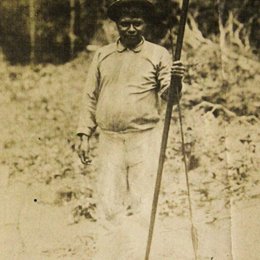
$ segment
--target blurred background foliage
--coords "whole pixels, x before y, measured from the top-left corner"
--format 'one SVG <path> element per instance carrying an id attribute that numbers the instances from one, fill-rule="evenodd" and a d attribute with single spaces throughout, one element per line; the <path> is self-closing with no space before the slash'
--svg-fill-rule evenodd
<path id="1" fill-rule="evenodd" d="M 87 167 L 81 165 L 75 151 L 75 135 L 86 76 L 95 50 L 99 47 L 115 40 L 117 36 L 114 24 L 106 16 L 106 9 L 111 0 L 0 0 L 0 58 L 0 116 L 3 120 L 0 125 L 2 152 L 0 158 L 2 170 L 0 178 L 5 171 L 7 177 L 14 181 L 20 179 L 29 184 L 44 186 L 43 190 L 47 191 L 42 201 L 56 205 L 72 203 L 73 213 L 72 222 L 78 222 L 80 218 L 94 218 L 93 213 L 95 192 L 93 184 L 96 180 L 95 163 Z M 259 20 L 258 13 L 260 0 L 191 0 L 182 58 L 187 65 L 187 72 L 182 100 L 186 146 L 188 157 L 189 171 L 192 181 L 192 190 L 196 206 L 205 209 L 207 215 L 222 218 L 223 210 L 220 205 L 226 210 L 231 201 L 253 198 L 260 198 L 259 190 L 260 178 L 259 174 L 260 108 L 260 83 L 258 55 L 259 43 Z M 187 198 L 185 186 L 182 181 L 183 173 L 180 136 L 175 110 L 173 120 L 165 168 L 166 181 L 162 190 L 161 215 L 187 214 L 187 205 L 183 206 Z M 175 43 L 181 0 L 155 0 L 158 12 L 154 25 L 146 37 L 170 49 L 170 36 L 168 26 L 173 25 L 172 35 Z M 91 156 L 95 162 L 98 133 L 92 140 Z M 168 16 L 174 18 L 169 21 Z"/>
<path id="2" fill-rule="evenodd" d="M 12 63 L 29 63 L 31 51 L 35 53 L 35 62 L 39 63 L 63 63 L 73 58 L 76 54 L 84 49 L 86 45 L 90 44 L 97 31 L 109 23 L 105 10 L 112 0 L 54 0 L 1 0 L 0 5 L 0 45 L 7 59 Z M 242 33 L 246 33 L 249 37 L 250 45 L 255 53 L 259 46 L 259 17 L 256 11 L 260 9 L 260 5 L 258 0 L 243 0 L 219 1 L 192 0 L 190 7 L 190 12 L 203 36 L 206 37 L 216 37 L 219 33 L 219 16 L 224 24 L 228 22 L 231 12 L 234 18 L 233 24 L 234 30 L 238 27 L 243 26 L 243 30 L 239 31 L 243 39 Z M 151 41 L 158 42 L 166 36 L 169 25 L 168 17 L 172 17 L 171 24 L 176 25 L 177 21 L 176 16 L 179 12 L 180 1 L 172 0 L 167 1 L 163 0 L 154 0 L 158 11 L 152 31 L 147 36 Z M 97 37 L 98 44 L 104 44 L 110 41 L 111 38 L 105 40 L 107 33 Z M 31 27 L 35 22 L 34 45 L 32 48 L 32 34 L 30 34 Z M 34 5 L 33 15 L 30 15 L 30 5 Z"/>

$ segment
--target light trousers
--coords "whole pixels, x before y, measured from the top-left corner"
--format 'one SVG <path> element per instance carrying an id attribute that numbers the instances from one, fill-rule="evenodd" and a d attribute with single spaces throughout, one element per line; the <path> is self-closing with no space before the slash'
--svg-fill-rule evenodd
<path id="1" fill-rule="evenodd" d="M 99 145 L 99 166 L 97 182 L 97 211 L 98 223 L 101 228 L 98 233 L 97 246 L 97 253 L 94 259 L 99 260 L 143 260 L 145 255 L 145 249 L 147 240 L 152 203 L 158 163 L 161 139 L 161 128 L 157 127 L 153 129 L 134 133 L 114 133 L 101 131 Z"/>

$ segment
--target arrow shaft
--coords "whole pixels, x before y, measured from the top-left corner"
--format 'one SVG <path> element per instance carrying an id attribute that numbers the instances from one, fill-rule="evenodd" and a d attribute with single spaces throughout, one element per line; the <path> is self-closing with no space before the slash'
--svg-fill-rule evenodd
<path id="1" fill-rule="evenodd" d="M 178 90 L 181 85 L 181 79 L 173 76 L 171 80 L 171 84 L 169 88 L 167 107 L 165 117 L 164 126 L 161 145 L 157 175 L 155 186 L 154 194 L 150 219 L 150 223 L 147 244 L 146 251 L 145 260 L 149 260 L 151 249 L 154 228 L 155 224 L 157 209 L 162 178 L 165 159 L 165 154 L 167 146 L 169 132 L 172 114 L 173 104 L 174 106 L 174 100 L 177 94 L 177 101 L 180 97 L 179 93 L 180 94 Z M 181 15 L 176 46 L 174 55 L 173 60 L 178 60 L 181 58 L 181 54 L 186 23 L 189 4 L 189 0 L 183 0 Z"/>

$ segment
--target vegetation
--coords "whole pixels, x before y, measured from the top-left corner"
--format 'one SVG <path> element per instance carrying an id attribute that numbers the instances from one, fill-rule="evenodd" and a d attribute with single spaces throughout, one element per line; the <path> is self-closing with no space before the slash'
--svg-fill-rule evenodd
<path id="1" fill-rule="evenodd" d="M 0 4 L 0 44 L 8 60 L 14 63 L 21 63 L 28 62 L 32 57 L 37 62 L 44 62 L 61 63 L 69 60 L 74 57 L 74 53 L 82 51 L 91 40 L 97 29 L 102 27 L 106 17 L 105 11 L 111 0 L 98 0 L 94 1 L 86 0 L 43 0 L 39 1 L 33 0 L 2 0 Z M 222 1 L 218 5 L 217 1 L 209 1 L 195 0 L 191 2 L 190 12 L 203 36 L 212 38 L 218 37 L 219 31 L 219 16 L 224 25 L 228 25 L 231 30 L 236 32 L 235 37 L 239 38 L 242 44 L 249 46 L 254 53 L 259 49 L 259 42 L 256 37 L 259 32 L 259 19 L 256 12 L 259 8 L 259 1 L 256 0 Z M 169 22 L 168 17 L 172 17 L 172 24 L 177 25 L 177 15 L 179 12 L 179 1 L 175 0 L 174 1 L 154 0 L 158 11 L 155 21 L 156 25 L 149 37 L 156 42 L 165 36 Z M 236 42 L 239 46 L 240 42 Z"/>
<path id="2" fill-rule="evenodd" d="M 7 169 L 10 181 L 22 180 L 33 185 L 40 183 L 52 188 L 53 198 L 50 203 L 54 205 L 70 204 L 72 215 L 71 222 L 78 222 L 84 217 L 95 221 L 95 191 L 93 187 L 96 177 L 95 162 L 90 166 L 81 165 L 74 151 L 75 133 L 86 74 L 93 53 L 85 50 L 87 44 L 102 45 L 114 39 L 115 31 L 110 22 L 105 19 L 105 8 L 107 1 L 92 1 L 82 0 L 74 2 L 76 7 L 74 34 L 76 38 L 71 37 L 70 2 L 62 0 L 52 1 L 48 0 L 36 1 L 35 59 L 37 64 L 33 66 L 18 63 L 29 63 L 31 52 L 30 26 L 28 0 L 12 1 L 2 0 L 0 4 L 0 43 L 3 53 L 0 59 L 1 71 L 0 105 L 1 126 L 1 135 L 3 146 L 0 162 Z M 259 19 L 255 13 L 259 8 L 259 1 L 248 1 L 244 0 L 220 2 L 196 0 L 191 2 L 191 10 L 185 38 L 183 58 L 188 65 L 188 74 L 186 78 L 182 102 L 189 168 L 194 207 L 206 211 L 207 222 L 211 223 L 222 217 L 223 211 L 238 201 L 259 198 L 259 129 L 260 95 L 258 86 L 260 82 L 259 72 L 257 34 Z M 187 207 L 183 206 L 187 202 L 181 153 L 178 123 L 174 112 L 160 205 L 160 216 L 183 215 L 187 214 Z M 169 34 L 165 28 L 166 21 L 162 20 L 152 39 L 169 48 Z M 157 1 L 157 5 L 161 7 L 157 17 L 162 17 L 168 9 L 161 4 L 165 1 Z M 92 140 L 92 159 L 96 157 L 97 134 Z M 178 6 L 177 1 L 172 1 L 173 6 Z M 71 42 L 74 38 L 74 43 L 72 52 Z M 63 63 L 54 65 L 49 63 Z"/>

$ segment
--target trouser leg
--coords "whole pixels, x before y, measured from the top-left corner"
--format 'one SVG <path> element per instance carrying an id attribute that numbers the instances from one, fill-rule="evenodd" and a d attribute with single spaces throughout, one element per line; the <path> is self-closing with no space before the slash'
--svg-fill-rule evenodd
<path id="1" fill-rule="evenodd" d="M 105 260 L 143 260 L 148 233 L 151 208 L 155 183 L 159 153 L 161 134 L 159 130 L 155 129 L 150 131 L 114 136 L 100 135 L 100 164 L 98 180 L 98 201 L 99 223 L 105 227 L 99 233 L 99 237 L 97 245 L 98 251 L 95 260 Z M 127 206 L 131 206 L 131 212 L 126 211 Z M 132 212 L 131 216 L 126 215 Z"/>
<path id="2" fill-rule="evenodd" d="M 126 190 L 126 170 L 124 150 L 124 144 L 122 139 L 120 138 L 104 135 L 106 134 L 100 134 L 99 151 L 99 161 L 98 166 L 97 187 L 98 209 L 98 217 L 107 221 L 116 221 L 117 217 L 123 212 L 125 208 Z"/>
<path id="3" fill-rule="evenodd" d="M 99 143 L 99 157 L 97 183 L 97 223 L 99 227 L 97 231 L 97 245 L 96 243 L 97 252 L 94 259 L 99 260 L 117 260 L 117 252 L 119 249 L 118 244 L 120 244 L 119 236 L 116 234 L 115 229 L 119 224 L 121 215 L 124 214 L 126 206 L 126 197 L 127 193 L 126 184 L 126 168 L 124 154 L 124 143 L 122 138 L 111 135 L 108 135 L 101 133 Z"/>
<path id="4" fill-rule="evenodd" d="M 126 237 L 125 242 L 124 257 L 119 259 L 143 260 L 144 259 L 149 227 L 152 204 L 157 170 L 160 149 L 161 135 L 160 129 L 156 129 L 128 138 L 127 153 L 128 177 L 130 198 L 133 215 L 126 219 L 123 229 Z"/>
<path id="5" fill-rule="evenodd" d="M 128 162 L 129 168 L 128 175 L 130 187 L 129 186 L 132 202 L 133 200 L 133 209 L 135 213 L 140 215 L 144 217 L 147 224 L 147 216 L 150 215 L 153 196 L 158 164 L 160 148 L 161 138 L 161 130 L 156 128 L 144 134 L 143 138 L 134 138 L 133 141 L 135 141 L 136 145 L 129 145 L 128 150 Z"/>

